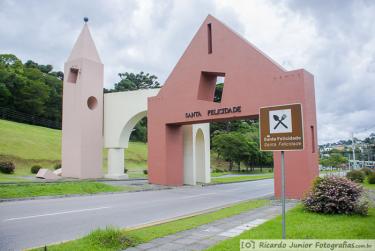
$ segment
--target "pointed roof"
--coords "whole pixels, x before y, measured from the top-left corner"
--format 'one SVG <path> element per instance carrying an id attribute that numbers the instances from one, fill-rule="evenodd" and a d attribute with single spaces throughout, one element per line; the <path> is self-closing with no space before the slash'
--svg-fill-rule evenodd
<path id="1" fill-rule="evenodd" d="M 175 93 L 179 93 L 188 99 L 196 98 L 197 93 L 190 90 L 199 90 L 201 87 L 201 76 L 202 72 L 208 72 L 218 75 L 232 76 L 226 79 L 226 87 L 225 96 L 234 96 L 244 94 L 243 90 L 257 84 L 268 82 L 270 77 L 277 76 L 286 72 L 286 70 L 244 38 L 217 19 L 211 15 L 208 15 L 196 33 L 183 54 L 166 80 L 158 96 L 163 96 L 167 93 L 173 93 L 173 97 L 180 99 Z"/>
<path id="2" fill-rule="evenodd" d="M 86 22 L 74 46 L 68 59 L 68 61 L 70 61 L 78 59 L 88 59 L 96 62 L 101 63 L 101 61 L 94 42 L 90 33 L 87 23 Z"/>

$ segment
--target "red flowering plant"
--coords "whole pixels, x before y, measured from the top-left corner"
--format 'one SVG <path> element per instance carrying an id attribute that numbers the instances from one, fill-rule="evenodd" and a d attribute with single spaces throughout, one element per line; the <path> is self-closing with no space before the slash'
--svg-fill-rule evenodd
<path id="1" fill-rule="evenodd" d="M 318 178 L 314 181 L 313 186 L 306 196 L 303 200 L 303 204 L 308 211 L 327 214 L 356 214 L 367 215 L 369 202 L 363 199 L 363 193 L 364 191 L 362 186 L 344 177 L 332 176 L 326 176 L 322 178 Z"/>

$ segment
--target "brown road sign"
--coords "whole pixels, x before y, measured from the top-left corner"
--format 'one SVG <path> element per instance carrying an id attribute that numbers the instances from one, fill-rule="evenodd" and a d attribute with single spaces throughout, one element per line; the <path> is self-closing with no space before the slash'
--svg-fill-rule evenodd
<path id="1" fill-rule="evenodd" d="M 284 105 L 260 108 L 260 149 L 263 151 L 282 151 L 303 150 L 304 143 L 303 142 L 303 130 L 302 109 L 301 104 L 291 104 L 287 105 Z"/>

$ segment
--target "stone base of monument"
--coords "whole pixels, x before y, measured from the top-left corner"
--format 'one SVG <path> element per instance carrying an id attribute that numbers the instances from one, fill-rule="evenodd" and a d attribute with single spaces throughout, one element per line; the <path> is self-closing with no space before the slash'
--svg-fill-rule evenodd
<path id="1" fill-rule="evenodd" d="M 40 169 L 36 175 L 37 179 L 38 178 L 50 180 L 55 180 L 60 179 L 60 177 L 52 172 L 51 170 L 47 169 Z"/>
<path id="2" fill-rule="evenodd" d="M 106 173 L 105 178 L 110 179 L 122 180 L 123 179 L 129 179 L 128 175 L 126 174 L 117 174 L 119 175 L 115 174 L 107 174 Z"/>
<path id="3" fill-rule="evenodd" d="M 58 169 L 57 169 L 54 171 L 53 172 L 55 175 L 60 176 L 62 175 L 62 169 L 60 168 Z"/>

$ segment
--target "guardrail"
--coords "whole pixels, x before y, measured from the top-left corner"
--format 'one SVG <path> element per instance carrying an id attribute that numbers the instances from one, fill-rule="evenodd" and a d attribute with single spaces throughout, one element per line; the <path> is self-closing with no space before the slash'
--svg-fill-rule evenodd
<path id="1" fill-rule="evenodd" d="M 44 118 L 29 114 L 16 111 L 10 108 L 4 107 L 0 107 L 0 118 L 6 120 L 7 120 L 24 123 L 29 124 L 42 126 L 57 129 L 61 129 L 62 125 L 61 121 L 57 121 L 49 120 Z"/>

